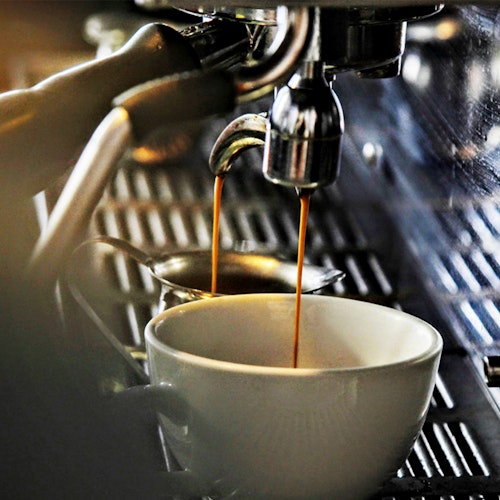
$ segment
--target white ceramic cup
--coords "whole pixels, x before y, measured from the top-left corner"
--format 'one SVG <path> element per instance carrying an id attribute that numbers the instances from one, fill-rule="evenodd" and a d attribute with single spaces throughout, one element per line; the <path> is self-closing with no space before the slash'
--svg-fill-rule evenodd
<path id="1" fill-rule="evenodd" d="M 442 348 L 442 339 L 434 328 L 420 319 L 393 309 L 359 301 L 323 296 L 303 296 L 300 330 L 299 368 L 292 368 L 295 300 L 294 294 L 254 294 L 222 297 L 179 305 L 160 314 L 149 322 L 145 333 L 152 386 L 162 403 L 160 421 L 168 445 L 192 484 L 211 498 L 358 499 L 370 497 L 404 462 L 424 422 L 431 397 Z"/>

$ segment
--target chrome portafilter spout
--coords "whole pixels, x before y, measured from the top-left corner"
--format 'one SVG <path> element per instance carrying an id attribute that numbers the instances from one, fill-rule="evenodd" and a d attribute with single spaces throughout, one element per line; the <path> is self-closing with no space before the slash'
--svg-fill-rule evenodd
<path id="1" fill-rule="evenodd" d="M 300 62 L 286 84 L 279 89 L 267 115 L 245 115 L 231 122 L 222 133 L 214 146 L 210 159 L 210 167 L 215 175 L 224 175 L 231 167 L 232 161 L 244 150 L 252 147 L 265 145 L 262 168 L 265 178 L 273 183 L 296 188 L 298 191 L 307 190 L 311 191 L 334 182 L 338 176 L 344 123 L 340 102 L 325 78 L 325 64 L 322 57 L 322 14 L 320 8 L 314 8 L 310 10 L 311 21 L 309 42 Z"/>
<path id="2" fill-rule="evenodd" d="M 219 136 L 213 147 L 209 160 L 210 169 L 217 176 L 227 175 L 235 160 L 246 150 L 255 147 L 264 147 L 263 172 L 265 177 L 273 183 L 294 187 L 298 189 L 313 189 L 330 184 L 336 180 L 339 170 L 342 138 L 344 127 L 343 113 L 338 98 L 328 84 L 323 73 L 323 63 L 314 61 L 307 61 L 302 64 L 287 84 L 280 89 L 272 105 L 269 113 L 255 114 L 251 113 L 242 115 L 231 122 Z"/>
<path id="3" fill-rule="evenodd" d="M 231 167 L 234 160 L 246 149 L 264 145 L 264 155 L 262 168 L 265 178 L 273 183 L 296 188 L 299 192 L 305 190 L 311 191 L 334 182 L 338 176 L 344 123 L 343 115 L 339 100 L 327 82 L 325 75 L 325 65 L 321 56 L 321 9 L 315 8 L 310 10 L 311 20 L 309 42 L 301 60 L 288 82 L 279 89 L 268 113 L 243 115 L 229 124 L 221 134 L 213 147 L 209 162 L 212 172 L 218 176 L 225 175 Z"/>
<path id="4" fill-rule="evenodd" d="M 339 100 L 326 81 L 324 74 L 324 64 L 320 61 L 305 61 L 291 78 L 287 84 L 280 89 L 270 109 L 266 133 L 263 167 L 263 172 L 266 178 L 274 183 L 301 189 L 313 189 L 330 184 L 336 180 L 339 170 L 342 138 L 344 127 L 343 113 Z"/>

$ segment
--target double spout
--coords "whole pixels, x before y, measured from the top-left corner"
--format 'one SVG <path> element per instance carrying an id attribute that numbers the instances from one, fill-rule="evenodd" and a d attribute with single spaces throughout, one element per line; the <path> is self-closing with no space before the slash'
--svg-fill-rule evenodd
<path id="1" fill-rule="evenodd" d="M 264 176 L 273 183 L 302 189 L 315 189 L 329 184 L 335 181 L 339 172 L 342 138 L 344 127 L 343 113 L 338 98 L 325 80 L 322 63 L 318 61 L 305 61 L 298 69 L 286 85 L 279 90 L 268 113 L 258 114 L 245 114 L 232 121 L 222 132 L 213 147 L 209 161 L 210 170 L 217 176 L 223 176 L 230 170 L 235 160 L 247 149 L 257 147 L 264 147 L 263 170 Z"/>

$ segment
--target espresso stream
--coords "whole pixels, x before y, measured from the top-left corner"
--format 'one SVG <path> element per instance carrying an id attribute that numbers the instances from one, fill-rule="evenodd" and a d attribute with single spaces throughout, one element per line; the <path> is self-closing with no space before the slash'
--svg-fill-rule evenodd
<path id="1" fill-rule="evenodd" d="M 299 191 L 300 211 L 299 235 L 298 242 L 297 267 L 296 292 L 295 311 L 294 347 L 293 356 L 293 364 L 294 368 L 297 368 L 298 360 L 299 332 L 301 301 L 302 279 L 305 248 L 306 230 L 310 203 L 311 191 L 305 190 L 300 192 Z"/>
<path id="2" fill-rule="evenodd" d="M 211 293 L 215 294 L 217 290 L 218 264 L 219 244 L 219 228 L 220 214 L 222 191 L 225 176 L 216 176 L 214 186 L 213 216 L 212 248 L 212 268 L 211 289 Z"/>
<path id="3" fill-rule="evenodd" d="M 293 354 L 293 367 L 297 369 L 298 361 L 299 333 L 301 302 L 302 279 L 304 258 L 307 222 L 312 191 L 310 190 L 299 190 L 300 210 L 300 217 L 297 262 L 297 266 L 295 312 Z M 216 176 L 215 180 L 214 189 L 213 218 L 212 247 L 212 264 L 211 287 L 211 294 L 217 293 L 218 264 L 219 246 L 219 226 L 221 203 L 222 191 L 224 180 L 224 176 Z"/>

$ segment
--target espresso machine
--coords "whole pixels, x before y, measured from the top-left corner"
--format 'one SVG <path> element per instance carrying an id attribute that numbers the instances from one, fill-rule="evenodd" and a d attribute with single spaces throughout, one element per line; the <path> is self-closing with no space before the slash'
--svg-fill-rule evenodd
<path id="1" fill-rule="evenodd" d="M 113 394 L 141 382 L 140 355 L 145 324 L 158 311 L 158 284 L 132 259 L 114 250 L 74 254 L 82 241 L 101 236 L 127 240 L 150 254 L 193 248 L 210 248 L 214 175 L 225 176 L 220 239 L 223 248 L 239 246 L 297 257 L 298 192 L 312 192 L 306 247 L 307 263 L 344 270 L 345 278 L 326 287 L 321 293 L 375 302 L 406 311 L 431 323 L 443 334 L 445 345 L 434 396 L 424 428 L 404 466 L 380 491 L 380 499 L 499 499 L 500 478 L 500 7 L 488 2 L 436 4 L 431 2 L 318 0 L 313 2 L 213 1 L 125 0 L 118 2 L 7 2 L 0 4 L 0 25 L 5 34 L 0 81 L 0 197 L 2 272 L 1 304 L 6 362 L 2 364 L 3 404 L 4 493 L 10 498 L 166 498 L 151 475 L 177 467 L 151 417 L 111 403 Z M 78 292 L 63 279 L 69 267 L 78 285 Z"/>

